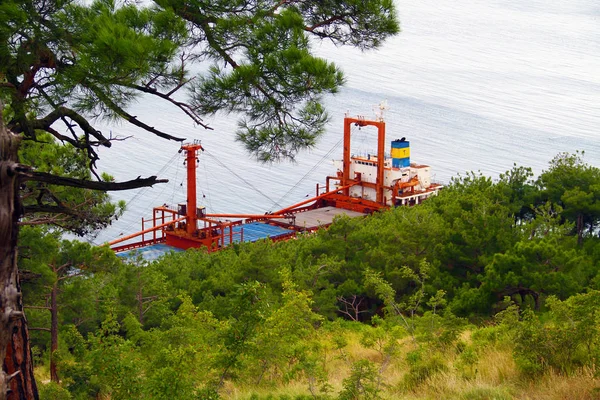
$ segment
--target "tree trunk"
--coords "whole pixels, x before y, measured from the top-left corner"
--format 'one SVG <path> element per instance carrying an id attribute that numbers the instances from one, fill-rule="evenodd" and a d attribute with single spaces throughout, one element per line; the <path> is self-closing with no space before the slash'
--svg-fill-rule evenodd
<path id="1" fill-rule="evenodd" d="M 581 212 L 577 217 L 577 225 L 576 227 L 577 231 L 578 243 L 580 246 L 583 242 L 583 238 L 584 220 L 584 216 Z"/>
<path id="2" fill-rule="evenodd" d="M 11 381 L 11 392 L 7 396 L 7 400 L 38 400 L 39 397 L 33 371 L 33 363 L 26 320 L 27 319 L 23 318 L 16 322 L 13 328 L 12 341 L 7 348 L 7 353 L 4 362 L 4 367 L 9 374 L 13 374 L 20 370 L 18 375 Z"/>
<path id="3" fill-rule="evenodd" d="M 143 327 L 143 290 L 141 280 L 141 273 L 138 268 L 137 274 L 138 282 L 138 291 L 137 295 L 138 305 L 138 316 L 139 322 Z"/>
<path id="4" fill-rule="evenodd" d="M 3 105 L 0 101 L 0 358 L 3 362 L 3 368 L 0 372 L 0 400 L 11 399 L 27 400 L 32 399 L 39 399 L 33 373 L 33 367 L 26 321 L 24 316 L 17 269 L 17 252 L 18 222 L 20 215 L 20 207 L 18 187 L 19 182 L 17 169 L 18 165 L 18 153 L 19 137 L 11 133 L 5 128 L 2 118 Z"/>
<path id="5" fill-rule="evenodd" d="M 57 300 L 58 284 L 58 280 L 56 280 L 53 285 L 51 293 L 51 303 L 50 307 L 51 317 L 51 343 L 50 366 L 50 371 L 51 381 L 59 383 L 59 378 L 57 372 L 55 357 L 56 357 L 55 353 L 58 348 L 58 313 Z"/>

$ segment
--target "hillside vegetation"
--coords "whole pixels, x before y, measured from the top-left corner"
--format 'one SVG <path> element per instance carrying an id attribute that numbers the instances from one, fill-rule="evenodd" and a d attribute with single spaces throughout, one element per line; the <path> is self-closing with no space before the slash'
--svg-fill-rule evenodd
<path id="1" fill-rule="evenodd" d="M 121 263 L 108 249 L 62 240 L 58 234 L 40 228 L 24 227 L 21 232 L 21 269 L 24 273 L 25 302 L 30 326 L 46 329 L 31 332 L 44 399 L 441 399 L 592 399 L 598 396 L 600 285 L 600 249 L 598 231 L 600 216 L 600 169 L 587 165 L 580 154 L 559 154 L 536 180 L 529 169 L 516 166 L 496 180 L 473 173 L 456 177 L 440 195 L 417 207 L 392 209 L 363 219 L 340 218 L 328 229 L 285 242 L 241 244 L 210 255 L 200 250 L 168 255 L 156 262 Z M 51 331 L 59 333 L 52 353 Z"/>

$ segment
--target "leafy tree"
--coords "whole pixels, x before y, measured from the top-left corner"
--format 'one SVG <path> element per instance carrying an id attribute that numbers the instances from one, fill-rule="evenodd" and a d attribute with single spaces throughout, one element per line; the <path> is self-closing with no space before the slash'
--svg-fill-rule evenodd
<path id="1" fill-rule="evenodd" d="M 444 268 L 450 270 L 452 275 L 461 281 L 475 286 L 477 274 L 481 273 L 484 267 L 493 255 L 511 246 L 515 242 L 514 218 L 509 207 L 509 200 L 499 193 L 498 188 L 489 177 L 471 173 L 461 177 L 454 178 L 448 188 L 434 198 L 431 205 L 442 217 L 446 221 L 449 234 L 447 240 L 438 247 L 437 253 Z M 453 287 L 444 288 L 448 293 L 452 293 Z"/>
<path id="2" fill-rule="evenodd" d="M 570 154 L 566 153 L 560 153 L 550 163 L 550 167 L 539 176 L 537 183 L 541 191 L 541 202 L 549 201 L 562 207 L 562 217 L 574 223 L 578 241 L 581 245 L 585 232 L 589 236 L 593 235 L 600 220 L 600 169 L 589 165 L 583 161 L 583 153 Z"/>
<path id="3" fill-rule="evenodd" d="M 497 253 L 490 264 L 486 266 L 479 291 L 490 293 L 493 297 L 485 302 L 483 297 L 481 303 L 490 305 L 490 301 L 496 302 L 507 296 L 511 296 L 519 303 L 523 303 L 529 299 L 536 310 L 540 308 L 544 296 L 555 295 L 563 299 L 582 291 L 589 283 L 590 279 L 595 273 L 591 260 L 582 252 L 577 249 L 575 238 L 561 235 L 555 233 L 542 237 L 523 240 L 515 244 L 513 248 L 504 253 Z"/>
<path id="4" fill-rule="evenodd" d="M 109 147 L 116 138 L 104 135 L 89 122 L 96 117 L 124 121 L 165 139 L 182 140 L 139 119 L 127 111 L 128 106 L 142 94 L 154 96 L 174 105 L 198 124 L 206 127 L 200 116 L 221 111 L 242 113 L 238 138 L 261 160 L 292 158 L 299 149 L 313 145 L 325 126 L 327 115 L 320 103 L 322 94 L 334 93 L 343 82 L 343 75 L 333 64 L 311 55 L 311 41 L 315 38 L 366 49 L 376 47 L 389 36 L 399 31 L 392 0 L 348 0 L 340 2 L 294 1 L 275 3 L 263 0 L 194 2 L 190 4 L 181 0 L 157 0 L 150 6 L 119 5 L 111 0 L 98 0 L 89 5 L 70 0 L 5 0 L 0 5 L 0 100 L 5 107 L 2 111 L 8 130 L 0 122 L 0 180 L 2 187 L 0 225 L 4 233 L 1 237 L 2 282 L 15 294 L 1 302 L 3 315 L 11 315 L 2 332 L 11 332 L 13 325 L 24 326 L 17 295 L 16 265 L 17 224 L 23 210 L 32 213 L 22 217 L 30 222 L 40 218 L 81 233 L 106 225 L 114 217 L 116 208 L 107 208 L 101 194 L 78 196 L 63 187 L 99 190 L 121 190 L 152 185 L 162 181 L 155 177 L 134 179 L 126 182 L 113 182 L 96 172 L 97 147 Z M 60 171 L 36 169 L 37 165 L 20 164 L 17 155 L 19 139 L 45 144 L 51 141 L 48 135 L 73 149 L 64 153 L 78 155 Z M 26 366 L 6 366 L 12 370 L 21 369 L 27 388 L 19 391 L 20 398 L 37 396 L 31 371 L 24 373 Z M 190 63 L 208 61 L 210 65 L 198 79 L 191 79 Z M 187 104 L 174 96 L 184 85 L 191 88 L 192 96 Z M 87 173 L 70 173 L 68 166 L 87 164 Z M 4 348 L 11 338 L 4 334 L 0 339 L 0 347 Z M 27 333 L 24 329 L 21 348 L 27 352 Z M 55 212 L 75 218 L 71 220 L 48 215 Z M 21 208 L 19 194 L 31 201 Z M 5 387 L 6 376 L 2 374 L 0 387 Z"/>
<path id="5" fill-rule="evenodd" d="M 128 338 L 139 346 L 141 352 L 147 362 L 145 374 L 148 378 L 143 389 L 150 398 L 167 399 L 180 397 L 193 398 L 199 382 L 203 382 L 207 391 L 215 387 L 210 385 L 215 381 L 217 372 L 211 364 L 215 357 L 222 349 L 222 341 L 219 334 L 224 325 L 210 313 L 200 310 L 192 304 L 191 300 L 187 295 L 180 296 L 181 303 L 175 314 L 165 318 L 160 329 L 153 329 L 149 331 L 143 331 L 139 322 L 131 315 L 125 319 L 124 323 Z"/>
<path id="6" fill-rule="evenodd" d="M 21 188 L 21 198 L 24 216 L 21 220 L 21 226 L 27 225 L 31 226 L 50 225 L 61 231 L 67 231 L 80 235 L 92 233 L 108 225 L 114 218 L 118 218 L 124 210 L 124 201 L 116 204 L 110 202 L 107 192 L 65 186 L 45 185 L 38 182 L 25 180 Z M 19 156 L 21 163 L 35 167 L 37 172 L 76 179 L 86 180 L 92 177 L 87 154 L 78 151 L 74 147 L 61 145 L 54 137 L 47 133 L 42 132 L 36 135 L 36 141 L 25 140 L 20 147 Z M 111 176 L 103 173 L 102 180 L 106 182 L 113 180 Z"/>
<path id="7" fill-rule="evenodd" d="M 91 381 L 96 383 L 99 388 L 99 395 L 107 395 L 112 399 L 143 399 L 143 392 L 145 376 L 143 375 L 144 361 L 140 354 L 135 351 L 134 343 L 121 337 L 119 333 L 120 326 L 113 315 L 109 314 L 99 331 L 89 339 L 90 350 L 86 355 L 91 371 Z"/>
<path id="8" fill-rule="evenodd" d="M 222 330 L 221 335 L 223 339 L 223 347 L 221 352 L 217 356 L 215 360 L 215 366 L 220 372 L 217 386 L 220 387 L 224 384 L 225 380 L 236 376 L 240 371 L 244 370 L 244 356 L 253 351 L 255 345 L 254 341 L 258 331 L 259 326 L 263 323 L 268 314 L 267 309 L 269 306 L 264 297 L 264 286 L 258 282 L 249 282 L 238 287 L 233 299 L 233 313 L 229 319 L 226 327 Z"/>
<path id="9" fill-rule="evenodd" d="M 54 354 L 58 349 L 59 317 L 59 311 L 65 303 L 62 299 L 62 292 L 65 284 L 90 276 L 94 272 L 113 269 L 119 263 L 113 252 L 104 247 L 93 247 L 85 242 L 61 240 L 60 235 L 55 232 L 48 232 L 43 228 L 27 227 L 21 231 L 21 242 L 20 247 L 22 255 L 20 262 L 21 270 L 40 275 L 40 279 L 34 279 L 30 286 L 29 282 L 24 285 L 24 289 L 27 295 L 25 299 L 26 308 L 40 309 L 50 311 L 50 327 L 38 328 L 50 332 L 50 365 L 51 381 L 59 382 Z"/>
<path id="10" fill-rule="evenodd" d="M 532 179 L 533 175 L 531 168 L 519 166 L 515 164 L 512 169 L 507 171 L 499 176 L 499 180 L 496 185 L 499 200 L 507 203 L 517 222 L 530 220 L 535 216 L 532 209 L 532 205 L 536 202 L 539 190 L 536 185 L 534 180 Z"/>
<path id="11" fill-rule="evenodd" d="M 396 34 L 399 30 L 395 15 L 395 8 L 392 0 L 298 1 L 275 2 L 261 0 L 239 1 L 199 1 L 197 7 L 189 7 L 187 2 L 180 0 L 155 0 L 157 4 L 172 11 L 188 22 L 191 34 L 190 41 L 194 46 L 195 56 L 210 61 L 211 67 L 193 86 L 192 105 L 204 115 L 222 111 L 243 113 L 244 117 L 239 122 L 238 139 L 261 160 L 265 161 L 284 157 L 293 157 L 297 150 L 315 145 L 315 140 L 323 131 L 328 116 L 319 101 L 324 93 L 335 93 L 344 80 L 341 72 L 332 64 L 311 54 L 312 38 L 325 39 L 339 45 L 350 45 L 365 49 L 377 47 L 390 35 Z"/>
<path id="12" fill-rule="evenodd" d="M 253 356 L 257 361 L 255 365 L 259 367 L 255 383 L 259 385 L 267 373 L 286 375 L 285 373 L 297 364 L 308 358 L 309 354 L 308 342 L 315 337 L 315 328 L 322 318 L 311 310 L 312 302 L 309 293 L 298 290 L 298 286 L 291 281 L 290 270 L 284 269 L 281 273 L 283 277 L 282 305 L 274 310 L 270 314 L 260 326 L 255 341 L 255 350 Z"/>
<path id="13" fill-rule="evenodd" d="M 539 374 L 551 369 L 568 374 L 573 372 L 578 368 L 586 366 L 595 370 L 600 352 L 598 337 L 598 314 L 600 310 L 600 294 L 597 290 L 582 294 L 578 294 L 562 302 L 553 296 L 547 300 L 550 310 L 544 322 L 529 310 L 525 311 L 522 320 L 512 327 L 515 332 L 515 357 L 519 367 L 526 374 Z"/>
<path id="14" fill-rule="evenodd" d="M 375 364 L 368 360 L 360 360 L 352 364 L 351 375 L 343 381 L 343 389 L 340 393 L 338 399 L 341 400 L 358 400 L 365 399 L 374 400 L 382 398 L 380 394 L 381 390 L 379 383 L 379 374 L 375 365 Z"/>

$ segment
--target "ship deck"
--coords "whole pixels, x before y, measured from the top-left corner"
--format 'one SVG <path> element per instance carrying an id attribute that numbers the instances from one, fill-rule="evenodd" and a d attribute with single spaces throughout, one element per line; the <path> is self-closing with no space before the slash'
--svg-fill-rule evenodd
<path id="1" fill-rule="evenodd" d="M 259 222 L 253 222 L 233 227 L 233 237 L 231 241 L 230 240 L 229 228 L 225 228 L 224 233 L 224 245 L 226 246 L 231 244 L 231 242 L 235 243 L 244 242 L 255 242 L 262 239 L 276 239 L 282 236 L 292 235 L 295 231 L 277 226 Z"/>
<path id="2" fill-rule="evenodd" d="M 354 217 L 363 216 L 367 214 L 348 210 L 329 206 L 331 207 L 326 207 L 310 210 L 295 214 L 295 220 L 293 224 L 296 228 L 301 229 L 311 230 L 331 224 L 336 216 L 342 215 L 346 215 L 349 217 Z"/>
<path id="3" fill-rule="evenodd" d="M 260 222 L 255 222 L 244 224 L 233 227 L 233 233 L 231 236 L 228 228 L 224 229 L 223 245 L 228 246 L 233 243 L 248 242 L 255 242 L 262 239 L 275 239 L 295 234 L 295 230 L 287 229 L 281 227 Z M 160 257 L 171 252 L 180 252 L 185 250 L 162 243 L 159 243 L 117 253 L 119 257 L 129 260 L 134 260 L 139 256 L 148 261 L 152 261 L 156 260 Z"/>

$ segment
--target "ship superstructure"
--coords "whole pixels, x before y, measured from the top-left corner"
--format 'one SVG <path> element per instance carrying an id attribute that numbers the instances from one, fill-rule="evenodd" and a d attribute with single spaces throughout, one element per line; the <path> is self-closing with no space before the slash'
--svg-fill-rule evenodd
<path id="1" fill-rule="evenodd" d="M 343 160 L 334 161 L 334 165 L 337 169 L 337 175 L 340 179 L 340 186 L 354 185 L 344 191 L 345 195 L 367 201 L 372 201 L 383 207 L 389 207 L 405 205 L 417 205 L 429 197 L 438 193 L 443 185 L 431 182 L 431 166 L 421 164 L 411 163 L 410 156 L 410 142 L 403 138 L 391 141 L 391 149 L 389 156 L 385 154 L 383 146 L 385 142 L 385 124 L 382 120 L 370 121 L 363 118 L 346 118 L 344 136 L 344 156 Z M 360 127 L 372 125 L 378 129 L 378 145 L 377 154 L 357 155 L 351 155 L 350 151 L 351 139 L 350 128 L 353 124 Z"/>
<path id="2" fill-rule="evenodd" d="M 204 248 L 208 251 L 216 251 L 237 242 L 253 242 L 261 239 L 282 240 L 295 236 L 299 232 L 313 231 L 331 224 L 336 216 L 343 214 L 352 217 L 363 216 L 384 208 L 416 205 L 439 191 L 443 185 L 431 182 L 431 170 L 429 166 L 412 163 L 410 159 L 410 143 L 403 138 L 391 141 L 391 152 L 386 156 L 385 147 L 386 142 L 385 123 L 382 118 L 371 120 L 360 117 L 353 118 L 345 117 L 344 123 L 343 160 L 333 161 L 337 171 L 335 175 L 327 176 L 325 185 L 317 185 L 315 196 L 278 211 L 259 215 L 229 214 L 209 214 L 204 207 L 198 207 L 196 196 L 196 176 L 197 158 L 203 149 L 199 142 L 184 144 L 179 151 L 184 154 L 187 173 L 187 202 L 173 206 L 164 205 L 154 208 L 152 218 L 142 220 L 142 231 L 108 242 L 112 249 L 120 255 L 127 257 L 132 255 L 134 250 L 140 252 L 147 259 L 154 259 L 170 250 L 183 250 L 191 248 Z M 377 129 L 377 150 L 374 155 L 351 155 L 351 128 L 372 126 Z"/>

